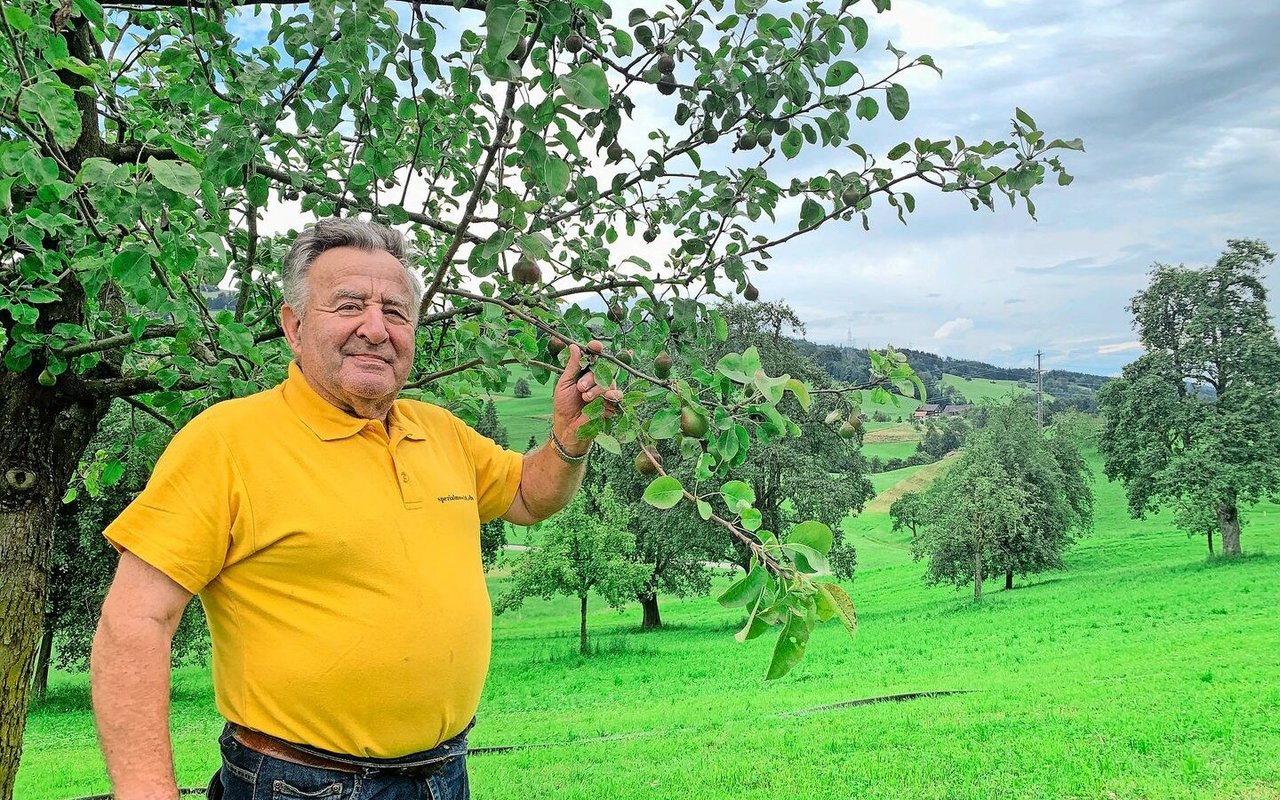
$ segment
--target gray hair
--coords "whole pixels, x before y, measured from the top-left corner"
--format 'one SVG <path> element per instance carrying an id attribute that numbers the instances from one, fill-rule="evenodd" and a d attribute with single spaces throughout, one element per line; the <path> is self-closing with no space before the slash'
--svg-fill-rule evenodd
<path id="1" fill-rule="evenodd" d="M 396 258 L 406 270 L 413 297 L 412 312 L 416 320 L 424 292 L 422 281 L 410 263 L 412 253 L 403 234 L 396 229 L 377 223 L 348 218 L 330 218 L 321 220 L 298 235 L 282 262 L 282 292 L 284 301 L 300 319 L 304 315 L 309 292 L 308 276 L 311 266 L 320 255 L 329 250 L 341 247 L 350 247 L 366 251 L 384 251 Z"/>

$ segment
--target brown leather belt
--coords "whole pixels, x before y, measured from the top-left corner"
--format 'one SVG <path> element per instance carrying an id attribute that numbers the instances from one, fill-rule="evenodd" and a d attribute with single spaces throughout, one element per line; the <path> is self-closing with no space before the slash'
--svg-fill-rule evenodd
<path id="1" fill-rule="evenodd" d="M 359 767 L 331 759 L 300 749 L 285 741 L 245 727 L 234 725 L 232 729 L 232 735 L 235 740 L 246 747 L 259 753 L 284 761 L 305 766 L 357 774 L 362 771 Z"/>

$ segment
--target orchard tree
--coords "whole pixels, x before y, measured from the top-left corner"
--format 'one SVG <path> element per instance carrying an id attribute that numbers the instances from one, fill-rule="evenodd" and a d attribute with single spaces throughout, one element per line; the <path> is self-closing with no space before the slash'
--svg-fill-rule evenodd
<path id="1" fill-rule="evenodd" d="M 520 607 L 526 598 L 535 596 L 547 599 L 560 595 L 577 597 L 580 607 L 579 653 L 590 655 L 587 624 L 589 596 L 597 593 L 614 608 L 621 608 L 627 600 L 634 598 L 648 578 L 648 569 L 634 560 L 635 537 L 631 530 L 631 514 L 607 486 L 591 502 L 581 492 L 554 520 L 543 527 L 539 545 L 521 555 L 512 572 L 512 587 L 497 598 L 494 612 L 500 614 Z"/>
<path id="2" fill-rule="evenodd" d="M 857 142 L 857 124 L 884 113 L 903 121 L 911 104 L 902 74 L 937 69 L 928 55 L 869 55 L 869 19 L 889 2 L 810 3 L 784 15 L 784 4 L 685 0 L 620 16 L 599 0 L 322 0 L 290 6 L 264 0 L 116 0 L 0 0 L 0 594 L 0 800 L 10 795 L 48 585 L 56 507 L 70 485 L 106 470 L 86 447 L 114 399 L 127 399 L 178 425 L 217 400 L 250 393 L 282 379 L 288 358 L 278 324 L 280 259 L 296 226 L 335 214 L 367 216 L 408 229 L 426 285 L 411 394 L 449 405 L 506 384 L 508 364 L 556 366 L 560 344 L 605 336 L 612 350 L 593 364 L 599 381 L 619 380 L 629 397 L 601 443 L 629 443 L 648 434 L 639 407 L 665 397 L 706 414 L 716 427 L 707 447 L 717 481 L 742 464 L 763 414 L 795 387 L 727 365 L 695 365 L 695 342 L 726 332 L 704 299 L 738 292 L 755 299 L 751 275 L 787 245 L 826 225 L 913 212 L 921 189 L 961 195 L 976 209 L 1006 197 L 1033 210 L 1029 193 L 1051 173 L 1069 183 L 1056 152 L 1081 148 L 1079 140 L 1052 140 L 1020 109 L 1002 140 L 920 139 L 904 128 L 902 143 L 873 154 Z M 788 555 L 741 528 L 736 513 L 715 523 L 752 549 L 773 598 L 766 616 L 793 642 L 810 629 L 817 591 Z M 689 372 L 662 378 L 622 362 L 623 349 L 645 365 L 662 349 L 686 356 Z M 779 183 L 769 168 L 812 152 L 815 166 Z M 211 286 L 230 287 L 230 306 Z"/>
<path id="3" fill-rule="evenodd" d="M 925 510 L 924 495 L 920 492 L 906 492 L 894 501 L 890 506 L 889 513 L 892 520 L 892 533 L 904 530 L 909 531 L 913 539 L 917 536 L 922 523 Z"/>
<path id="4" fill-rule="evenodd" d="M 917 533 L 917 557 L 930 557 L 929 581 L 975 582 L 975 599 L 980 595 L 981 581 L 975 570 L 988 575 L 996 569 L 1005 573 L 1005 589 L 1012 589 L 1015 574 L 1028 575 L 1065 567 L 1062 556 L 1068 546 L 1091 529 L 1093 500 L 1088 467 L 1071 437 L 1045 434 L 1036 423 L 1034 405 L 1017 399 L 1006 405 L 989 407 L 986 426 L 969 438 L 976 443 L 971 451 L 967 446 L 953 472 L 960 469 L 959 477 L 943 481 L 925 493 L 920 516 L 926 534 Z M 960 491 L 985 491 L 986 480 L 994 475 L 1020 498 L 1015 514 L 999 495 L 988 506 L 980 497 L 976 504 L 957 511 L 953 507 Z M 953 554 L 956 529 L 966 517 L 975 529 L 961 538 L 966 547 L 982 550 L 982 558 L 957 561 Z M 996 511 L 1012 514 L 1006 518 L 995 518 Z"/>
<path id="5" fill-rule="evenodd" d="M 981 601 L 984 578 L 999 567 L 999 542 L 1016 536 L 1027 524 L 1028 495 L 1004 469 L 990 435 L 984 431 L 975 435 L 954 466 L 931 486 L 925 498 L 926 505 L 923 523 L 911 541 L 915 560 L 927 559 L 928 565 L 924 578 L 929 584 L 951 583 L 958 587 L 972 582 L 974 601 Z"/>
<path id="6" fill-rule="evenodd" d="M 1134 296 L 1129 308 L 1146 354 L 1125 367 L 1121 377 L 1104 385 L 1097 398 L 1105 421 L 1099 444 L 1108 478 L 1122 480 L 1135 518 L 1168 504 L 1175 508 L 1177 524 L 1190 534 L 1204 534 L 1212 554 L 1214 531 L 1220 534 L 1224 554 L 1240 555 L 1240 506 L 1280 492 L 1280 344 L 1269 311 L 1261 272 L 1276 256 L 1264 243 L 1254 240 L 1231 240 L 1214 266 L 1202 268 L 1154 266 L 1149 287 Z"/>
<path id="7" fill-rule="evenodd" d="M 649 456 L 640 452 L 634 458 L 602 452 L 594 456 L 583 487 L 590 509 L 599 510 L 597 500 L 607 487 L 629 510 L 634 541 L 631 560 L 644 567 L 647 577 L 638 585 L 636 598 L 642 609 L 641 629 L 650 630 L 662 627 L 659 594 L 683 597 L 702 595 L 710 591 L 711 577 L 705 562 L 719 560 L 724 550 L 723 542 L 718 538 L 708 537 L 706 525 L 689 506 L 664 512 L 642 502 L 644 492 L 656 471 L 649 463 Z M 652 450 L 669 466 L 680 457 L 677 444 L 673 439 L 654 443 Z"/>

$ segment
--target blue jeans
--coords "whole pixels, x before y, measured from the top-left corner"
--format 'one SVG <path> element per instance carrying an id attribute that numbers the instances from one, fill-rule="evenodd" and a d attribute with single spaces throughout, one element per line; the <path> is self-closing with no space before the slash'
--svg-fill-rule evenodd
<path id="1" fill-rule="evenodd" d="M 244 746 L 233 738 L 228 726 L 219 738 L 223 764 L 209 787 L 209 800 L 220 797 L 224 800 L 470 800 L 465 758 L 467 730 L 430 751 L 401 759 L 385 760 L 385 767 L 360 766 L 358 772 L 344 772 L 296 764 L 259 753 Z M 396 764 L 437 762 L 427 775 L 405 773 L 396 770 Z"/>

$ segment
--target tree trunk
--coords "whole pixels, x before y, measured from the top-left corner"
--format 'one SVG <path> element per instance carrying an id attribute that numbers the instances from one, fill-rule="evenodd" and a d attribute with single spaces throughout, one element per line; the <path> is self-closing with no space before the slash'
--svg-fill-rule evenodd
<path id="1" fill-rule="evenodd" d="M 657 593 L 655 592 L 648 596 L 641 597 L 640 601 L 643 611 L 642 630 L 650 630 L 662 628 L 662 624 L 658 602 Z"/>
<path id="2" fill-rule="evenodd" d="M 34 669 L 32 693 L 36 698 L 43 698 L 47 692 L 53 639 L 53 631 L 47 615 L 46 618 Z"/>
<path id="3" fill-rule="evenodd" d="M 1217 515 L 1219 527 L 1221 534 L 1222 551 L 1225 556 L 1237 556 L 1241 555 L 1240 538 L 1240 527 L 1238 509 L 1233 495 L 1228 501 L 1219 505 L 1217 509 Z"/>
<path id="4" fill-rule="evenodd" d="M 79 460 L 110 403 L 102 400 L 68 401 L 67 397 L 35 382 L 39 367 L 19 373 L 0 371 L 0 800 L 10 800 L 19 759 L 37 652 L 41 643 L 52 560 L 56 509 Z"/>
<path id="5" fill-rule="evenodd" d="M 580 596 L 580 634 L 579 651 L 581 655 L 589 655 L 588 643 L 587 620 L 587 595 Z"/>
<path id="6" fill-rule="evenodd" d="M 1005 590 L 1012 590 L 1014 587 L 1014 574 L 1012 568 L 1007 568 L 1005 575 Z"/>
<path id="7" fill-rule="evenodd" d="M 1210 556 L 1214 555 L 1213 533 L 1212 529 L 1206 532 L 1207 543 L 1208 545 L 1208 551 Z"/>
<path id="8" fill-rule="evenodd" d="M 983 574 L 982 563 L 982 553 L 981 548 L 975 548 L 975 569 L 974 592 L 974 602 L 981 601 L 982 591 Z"/>

